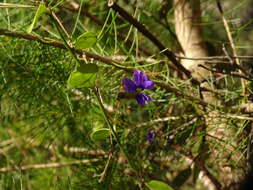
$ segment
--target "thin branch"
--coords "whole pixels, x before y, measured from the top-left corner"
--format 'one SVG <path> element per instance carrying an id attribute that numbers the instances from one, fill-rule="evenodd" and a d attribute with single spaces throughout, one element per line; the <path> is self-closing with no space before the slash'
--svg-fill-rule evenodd
<path id="1" fill-rule="evenodd" d="M 108 158 L 107 162 L 103 171 L 99 176 L 100 176 L 99 183 L 102 183 L 104 180 L 109 168 L 109 166 L 112 161 L 112 152 L 110 152 Z"/>
<path id="2" fill-rule="evenodd" d="M 197 60 L 222 60 L 231 58 L 236 59 L 234 58 L 243 59 L 253 59 L 253 56 L 228 56 L 230 57 L 226 56 L 217 56 L 201 57 L 196 57 L 194 58 L 188 57 L 177 55 L 176 56 L 177 58 L 182 59 Z"/>
<path id="3" fill-rule="evenodd" d="M 236 57 L 237 55 L 236 49 L 231 33 L 228 23 L 224 15 L 224 13 L 221 5 L 220 0 L 216 0 L 218 9 L 221 15 L 222 20 L 224 24 L 225 29 L 227 34 L 228 40 L 229 38 L 230 45 L 232 49 L 233 56 Z M 240 62 L 238 58 L 235 59 L 237 65 L 240 65 Z"/>
<path id="4" fill-rule="evenodd" d="M 208 114 L 207 117 L 216 118 L 220 118 L 233 119 L 244 120 L 248 120 L 253 121 L 253 117 L 244 116 L 234 115 L 224 115 L 218 114 L 220 115 L 216 114 Z"/>
<path id="5" fill-rule="evenodd" d="M 81 13 L 91 19 L 95 23 L 99 26 L 103 26 L 104 24 L 104 22 L 100 20 L 87 11 L 83 9 L 82 8 Z M 77 12 L 79 8 L 79 4 L 74 4 L 76 5 L 70 4 L 74 7 L 64 6 L 65 5 L 61 6 L 61 7 L 69 11 L 73 12 Z M 125 42 L 126 37 L 127 36 L 125 36 L 121 33 L 117 32 L 117 37 L 118 35 L 119 39 L 124 40 L 126 45 L 131 46 L 133 42 L 129 39 L 128 38 Z M 144 53 L 145 55 L 150 56 L 153 54 L 145 48 L 143 47 L 139 47 L 140 51 Z"/>
<path id="6" fill-rule="evenodd" d="M 196 164 L 195 165 L 200 171 L 201 169 L 202 177 L 206 177 L 204 178 L 208 179 L 208 184 L 213 186 L 217 189 L 215 190 L 222 190 L 222 186 L 220 182 L 210 173 L 201 159 L 198 159 L 199 154 L 197 157 L 192 157 L 194 156 L 190 155 L 182 150 L 181 150 L 177 147 L 175 147 L 175 148 L 179 154 L 180 154 L 186 158 L 186 161 L 192 164 Z"/>
<path id="7" fill-rule="evenodd" d="M 78 147 L 72 147 L 64 146 L 64 152 L 69 153 L 81 153 L 87 156 L 106 156 L 106 151 L 105 153 L 102 149 L 94 150 L 90 150 L 86 148 Z"/>
<path id="8" fill-rule="evenodd" d="M 28 40 L 40 42 L 40 43 L 59 48 L 67 51 L 67 47 L 62 43 L 53 39 L 45 37 L 43 38 L 37 35 L 22 33 L 5 29 L 0 29 L 0 36 L 3 35 L 13 37 L 20 38 Z M 129 68 L 121 65 L 121 63 L 117 61 L 111 59 L 107 57 L 104 57 L 87 51 L 81 50 L 83 51 L 79 50 L 73 48 L 72 50 L 76 53 L 80 55 L 81 55 L 85 54 L 87 58 L 92 58 L 96 60 L 115 67 L 119 69 L 123 70 L 127 72 L 133 72 L 134 70 L 133 68 Z M 156 84 L 164 89 L 169 92 L 175 93 L 177 95 L 182 97 L 186 97 L 192 100 L 197 102 L 201 105 L 206 106 L 216 107 L 217 109 L 217 106 L 213 105 L 212 104 L 193 96 L 189 95 L 188 95 L 175 87 L 163 82 L 156 82 Z M 203 90 L 209 91 L 215 93 L 215 92 L 210 90 L 210 89 L 203 88 Z"/>
<path id="9" fill-rule="evenodd" d="M 61 27 L 62 31 L 64 31 L 65 35 L 69 38 L 67 39 L 70 39 L 70 36 L 65 28 L 60 20 L 57 16 L 53 11 L 50 10 L 52 9 L 47 8 L 49 9 L 51 14 L 55 20 L 56 20 L 60 27 Z"/>
<path id="10" fill-rule="evenodd" d="M 157 82 L 155 83 L 169 92 L 172 92 L 179 96 L 182 96 L 187 98 L 193 101 L 195 101 L 199 103 L 200 105 L 205 106 L 217 107 L 216 108 L 218 107 L 201 99 L 190 95 L 186 94 L 180 90 L 173 86 L 167 84 L 163 82 Z M 205 90 L 207 90 L 206 88 Z"/>
<path id="11" fill-rule="evenodd" d="M 183 118 L 189 117 L 193 117 L 193 115 L 189 115 L 185 116 L 180 116 L 182 117 L 176 116 L 172 116 L 161 118 L 156 119 L 146 122 L 136 125 L 134 128 L 139 128 L 145 126 L 154 124 L 162 122 L 172 121 L 179 120 Z"/>
<path id="12" fill-rule="evenodd" d="M 71 89 L 71 92 L 77 96 L 77 99 L 88 100 L 94 103 L 95 103 L 95 100 L 93 99 L 89 96 L 85 96 L 82 91 L 75 89 Z M 115 111 L 114 107 L 107 104 L 103 102 L 102 102 L 104 107 L 109 114 L 110 112 L 110 114 L 115 112 Z"/>
<path id="13" fill-rule="evenodd" d="M 143 12 L 147 17 L 151 18 L 156 22 L 162 26 L 167 30 L 168 30 L 170 34 L 174 39 L 176 43 L 177 44 L 180 51 L 184 54 L 185 54 L 185 53 L 180 42 L 179 41 L 177 36 L 172 30 L 169 25 L 164 23 L 158 18 L 157 18 L 149 12 L 144 10 Z"/>
<path id="14" fill-rule="evenodd" d="M 207 67 L 203 65 L 199 65 L 199 67 L 201 67 L 205 69 L 214 73 L 221 73 L 225 75 L 228 75 L 239 78 L 251 81 L 253 81 L 253 79 L 250 78 L 246 76 L 241 73 L 231 72 L 224 72 L 219 70 L 218 72 L 216 69 L 212 69 Z"/>
<path id="15" fill-rule="evenodd" d="M 172 116 L 161 118 L 156 119 L 146 122 L 139 124 L 135 127 L 133 128 L 139 128 L 145 126 L 151 125 L 162 122 L 173 121 L 179 120 L 181 119 L 192 118 L 195 116 L 193 115 L 184 115 L 180 116 Z M 231 119 L 246 120 L 253 121 L 253 119 L 252 117 L 236 115 L 231 115 L 213 114 L 207 114 L 209 115 L 204 115 L 204 117 L 213 118 L 222 118 Z M 181 126 L 182 128 L 189 125 L 189 121 L 188 123 L 184 124 Z M 196 118 L 194 118 L 194 119 L 190 121 L 190 124 L 195 121 Z"/>
<path id="16" fill-rule="evenodd" d="M 135 27 L 136 27 L 139 32 L 140 32 L 145 36 L 161 51 L 162 51 L 165 56 L 176 66 L 178 70 L 183 72 L 188 78 L 192 79 L 192 82 L 195 84 L 199 84 L 199 82 L 195 79 L 193 79 L 193 78 L 190 71 L 185 68 L 176 58 L 175 54 L 171 51 L 166 48 L 162 43 L 142 24 L 139 22 L 133 17 L 128 13 L 121 7 L 115 3 L 112 2 L 109 7 L 111 8 L 121 16 Z"/>
<path id="17" fill-rule="evenodd" d="M 42 38 L 38 36 L 30 34 L 25 33 L 21 33 L 4 29 L 0 29 L 0 36 L 3 35 L 13 37 L 21 38 L 34 41 L 37 41 L 41 43 L 62 49 L 67 50 L 67 47 L 62 43 L 50 38 Z M 92 58 L 96 60 L 123 70 L 127 72 L 133 72 L 134 69 L 129 68 L 122 66 L 121 67 L 121 63 L 111 59 L 90 52 L 78 50 L 76 49 L 71 49 L 77 54 L 81 55 L 85 54 L 87 58 Z M 174 87 L 163 82 L 156 82 L 157 85 L 163 88 L 169 92 L 172 92 L 180 96 L 186 97 L 192 100 L 197 102 L 202 105 L 207 106 L 209 105 L 215 107 L 214 105 L 208 103 L 203 100 L 200 99 L 184 93 L 178 89 Z"/>
<path id="18" fill-rule="evenodd" d="M 28 40 L 40 42 L 40 43 L 48 45 L 59 48 L 65 50 L 67 50 L 67 47 L 62 43 L 53 39 L 45 37 L 46 38 L 43 38 L 39 36 L 31 34 L 16 32 L 17 31 L 12 31 L 5 29 L 1 29 L 0 27 L 0 36 L 3 35 L 13 37 L 26 39 Z M 75 53 L 81 55 L 85 54 L 87 56 L 85 57 L 96 59 L 94 60 L 100 61 L 107 64 L 112 65 L 118 68 L 123 69 L 126 71 L 131 72 L 134 70 L 132 69 L 121 66 L 120 67 L 121 63 L 99 55 L 82 50 L 73 49 Z M 117 64 L 114 64 L 115 63 Z"/>
<path id="19" fill-rule="evenodd" d="M 224 13 L 221 5 L 220 0 L 216 0 L 217 6 L 219 11 L 225 28 L 229 41 L 232 51 L 232 55 L 235 57 L 237 56 L 237 52 L 236 49 L 232 36 L 228 23 L 224 15 Z M 241 65 L 240 60 L 237 58 L 235 58 L 235 63 L 240 67 L 240 68 L 239 72 L 242 73 L 247 74 L 247 73 Z M 243 94 L 245 95 L 246 91 L 246 85 L 244 80 L 242 79 L 241 78 L 241 82 L 243 90 Z"/>
<path id="20" fill-rule="evenodd" d="M 103 25 L 103 21 L 102 21 L 98 19 L 87 11 L 83 9 L 82 8 L 81 13 L 86 16 L 92 20 L 98 25 Z M 70 7 L 65 5 L 62 5 L 61 7 L 69 11 L 73 12 L 77 12 L 79 9 L 79 5 L 74 7 Z"/>
<path id="21" fill-rule="evenodd" d="M 35 169 L 55 168 L 60 167 L 69 166 L 73 165 L 88 164 L 93 162 L 97 162 L 100 160 L 96 158 L 94 159 L 85 160 L 69 161 L 71 162 L 55 163 L 40 164 L 30 165 L 20 166 L 8 167 L 0 168 L 0 172 L 5 173 L 5 172 L 20 171 Z"/>
<path id="22" fill-rule="evenodd" d="M 67 47 L 62 43 L 53 39 L 49 38 L 43 38 L 39 36 L 31 34 L 23 33 L 18 32 L 0 28 L 0 36 L 3 35 L 12 37 L 21 38 L 33 41 L 37 41 L 41 43 L 62 49 L 67 50 Z M 92 58 L 96 60 L 115 67 L 125 71 L 128 72 L 133 72 L 134 69 L 121 66 L 121 63 L 117 61 L 92 53 L 91 52 L 78 50 L 73 48 L 72 50 L 76 53 L 80 55 L 81 55 L 85 54 L 87 58 Z M 218 107 L 212 104 L 193 96 L 189 95 L 188 95 L 175 87 L 167 84 L 163 82 L 156 82 L 156 84 L 169 92 L 172 92 L 179 96 L 186 97 L 192 100 L 197 102 L 202 105 L 205 106 Z M 203 89 L 208 91 L 210 91 L 207 89 Z"/>
<path id="23" fill-rule="evenodd" d="M 17 5 L 13 6 L 3 5 L 0 4 L 0 8 L 29 8 L 34 9 L 38 8 L 34 6 L 30 6 L 26 5 L 28 6 L 24 5 Z"/>
<path id="24" fill-rule="evenodd" d="M 137 164 L 132 161 L 134 160 L 131 160 L 127 151 L 123 145 L 122 144 L 119 137 L 118 136 L 114 128 L 114 126 L 112 122 L 111 122 L 105 109 L 102 102 L 103 102 L 102 97 L 98 88 L 96 87 L 92 89 L 97 98 L 101 111 L 103 112 L 104 118 L 109 127 L 110 130 L 114 138 L 117 143 L 117 144 L 124 155 L 127 161 L 129 166 L 135 171 L 140 180 L 138 182 L 139 187 L 141 187 L 141 179 L 140 172 L 138 168 L 137 169 Z M 141 189 L 143 188 L 139 188 Z"/>

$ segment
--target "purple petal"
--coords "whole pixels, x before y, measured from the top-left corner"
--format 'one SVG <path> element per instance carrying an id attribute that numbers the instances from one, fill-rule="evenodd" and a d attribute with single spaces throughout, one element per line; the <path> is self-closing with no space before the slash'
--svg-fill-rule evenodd
<path id="1" fill-rule="evenodd" d="M 147 75 L 142 73 L 140 70 L 136 70 L 133 74 L 133 78 L 135 83 L 137 87 L 144 87 L 143 84 L 144 82 L 148 80 L 148 79 Z"/>
<path id="2" fill-rule="evenodd" d="M 136 84 L 132 80 L 128 78 L 124 78 L 122 81 L 125 87 L 125 91 L 130 92 L 136 92 L 136 88 L 137 88 Z"/>
<path id="3" fill-rule="evenodd" d="M 136 99 L 138 104 L 143 105 L 147 104 L 148 101 L 153 101 L 153 99 L 149 96 L 142 93 L 140 93 L 136 95 Z"/>
<path id="4" fill-rule="evenodd" d="M 143 85 L 144 89 L 152 89 L 154 85 L 154 83 L 155 82 L 148 80 L 144 82 L 143 81 Z"/>
<path id="5" fill-rule="evenodd" d="M 147 140 L 151 143 L 153 143 L 155 139 L 153 138 L 155 138 L 155 134 L 154 131 L 150 130 L 149 132 L 148 130 L 147 136 Z"/>

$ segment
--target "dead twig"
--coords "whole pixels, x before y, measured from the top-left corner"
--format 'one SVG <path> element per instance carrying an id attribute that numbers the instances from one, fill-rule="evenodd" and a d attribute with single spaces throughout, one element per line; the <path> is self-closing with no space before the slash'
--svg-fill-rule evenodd
<path id="1" fill-rule="evenodd" d="M 95 159 L 91 159 L 81 160 L 67 162 L 59 163 L 54 163 L 40 164 L 28 165 L 20 166 L 8 167 L 0 168 L 0 172 L 5 173 L 5 172 L 20 171 L 35 169 L 55 168 L 60 167 L 69 166 L 74 165 L 87 164 L 100 161 L 96 157 Z"/>
<path id="2" fill-rule="evenodd" d="M 230 29 L 230 28 L 226 19 L 224 15 L 224 13 L 221 5 L 220 0 L 216 0 L 217 6 L 221 16 L 226 32 L 227 36 L 229 40 L 230 45 L 232 50 L 232 54 L 234 57 L 238 56 L 237 55 L 236 47 L 235 46 Z M 240 61 L 237 57 L 236 59 L 235 57 L 235 63 L 240 67 L 240 70 L 239 71 L 241 75 L 242 73 L 247 74 L 247 73 L 241 65 Z M 241 82 L 243 90 L 243 94 L 246 95 L 246 85 L 244 80 L 242 79 L 241 78 Z"/>
<path id="3" fill-rule="evenodd" d="M 121 7 L 116 3 L 112 2 L 109 4 L 108 4 L 110 8 L 111 8 L 131 24 L 140 32 L 146 37 L 161 51 L 162 51 L 165 56 L 176 66 L 178 70 L 183 72 L 188 78 L 192 79 L 192 82 L 195 84 L 200 84 L 198 83 L 200 82 L 193 78 L 191 72 L 184 67 L 176 58 L 175 54 L 171 51 L 166 48 L 158 39 L 158 38 L 149 31 L 146 27 L 133 17 Z"/>

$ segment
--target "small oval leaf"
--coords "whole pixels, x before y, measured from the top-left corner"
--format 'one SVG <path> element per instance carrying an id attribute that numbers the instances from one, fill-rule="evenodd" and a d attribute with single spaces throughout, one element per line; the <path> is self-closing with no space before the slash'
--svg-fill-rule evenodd
<path id="1" fill-rule="evenodd" d="M 151 190 L 175 190 L 167 184 L 163 182 L 155 180 L 152 180 L 147 183 L 145 183 L 147 187 Z"/>
<path id="2" fill-rule="evenodd" d="M 75 43 L 74 44 L 75 48 L 78 49 L 84 49 L 92 47 L 97 41 L 97 37 L 96 34 L 95 34 L 92 32 L 86 32 L 84 33 L 78 37 Z"/>
<path id="3" fill-rule="evenodd" d="M 89 87 L 93 87 L 97 76 L 98 68 L 95 64 L 84 64 L 71 73 L 68 79 L 67 83 L 68 87 L 73 88 L 80 88 Z"/>
<path id="4" fill-rule="evenodd" d="M 101 128 L 94 130 L 91 134 L 91 139 L 94 141 L 98 141 L 105 140 L 110 134 L 110 130 L 106 128 Z"/>

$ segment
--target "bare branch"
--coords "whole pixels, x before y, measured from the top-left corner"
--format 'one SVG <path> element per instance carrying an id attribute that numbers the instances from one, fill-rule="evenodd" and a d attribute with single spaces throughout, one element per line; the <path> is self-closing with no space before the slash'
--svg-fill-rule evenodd
<path id="1" fill-rule="evenodd" d="M 166 48 L 148 29 L 142 24 L 139 22 L 133 17 L 128 13 L 121 7 L 117 4 L 116 3 L 112 3 L 110 6 L 114 11 L 118 13 L 125 19 L 135 27 L 136 27 L 139 32 L 140 32 L 145 36 L 161 51 L 163 51 L 163 54 L 177 67 L 179 71 L 183 71 L 183 72 L 188 78 L 192 78 L 191 72 L 184 67 L 176 58 L 175 54 L 171 51 Z M 196 84 L 200 84 L 199 83 L 196 79 L 192 79 L 192 82 Z"/>
<path id="2" fill-rule="evenodd" d="M 73 161 L 69 162 L 57 163 L 37 164 L 33 165 L 27 165 L 19 167 L 20 166 L 8 167 L 0 168 L 0 172 L 5 173 L 5 172 L 20 171 L 35 169 L 55 168 L 60 167 L 69 166 L 74 165 L 87 164 L 95 162 L 97 162 L 100 160 L 95 158 L 96 159 L 90 159 Z"/>

